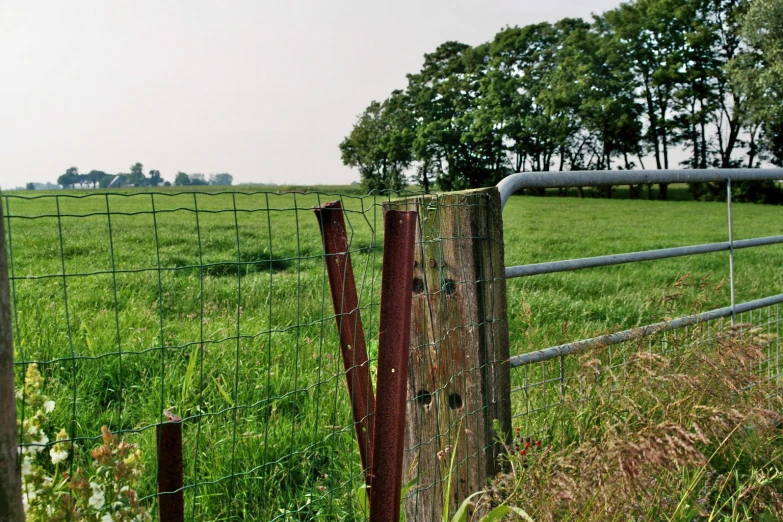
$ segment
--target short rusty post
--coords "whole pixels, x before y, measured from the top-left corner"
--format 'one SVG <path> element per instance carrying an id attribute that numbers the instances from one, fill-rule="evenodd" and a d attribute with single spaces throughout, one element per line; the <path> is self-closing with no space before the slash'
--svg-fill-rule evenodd
<path id="1" fill-rule="evenodd" d="M 350 254 L 344 217 L 340 200 L 327 203 L 314 210 L 320 226 L 326 257 L 326 265 L 339 337 L 349 396 L 351 400 L 358 445 L 366 482 L 369 484 L 369 471 L 372 467 L 374 423 L 375 399 L 370 378 L 369 363 Z"/>
<path id="2" fill-rule="evenodd" d="M 388 210 L 385 216 L 379 334 L 379 345 L 377 387 L 378 402 L 375 418 L 375 434 L 373 463 L 370 493 L 370 522 L 399 522 L 406 408 L 411 314 L 411 301 L 417 212 Z"/>
<path id="3" fill-rule="evenodd" d="M 10 284 L 8 272 L 8 262 L 5 243 L 4 218 L 2 203 L 0 203 L 0 521 L 21 522 L 25 519 L 22 502 L 20 469 L 18 462 L 15 395 L 14 388 L 14 368 L 13 363 L 14 355 L 12 331 L 12 315 L 10 293 Z"/>
<path id="4" fill-rule="evenodd" d="M 159 515 L 161 522 L 184 522 L 183 468 L 182 433 L 182 419 L 168 411 L 164 411 L 168 421 L 156 426 L 158 467 L 158 493 Z"/>

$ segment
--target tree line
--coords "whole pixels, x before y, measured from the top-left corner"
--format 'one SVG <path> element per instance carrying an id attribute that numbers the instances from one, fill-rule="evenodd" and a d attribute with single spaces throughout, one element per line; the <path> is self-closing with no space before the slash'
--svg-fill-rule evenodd
<path id="1" fill-rule="evenodd" d="M 78 168 L 74 166 L 67 169 L 65 173 L 58 177 L 57 184 L 65 188 L 74 188 L 78 185 L 82 188 L 101 188 L 129 186 L 138 187 L 172 186 L 171 182 L 163 180 L 159 170 L 149 170 L 148 175 L 144 174 L 143 164 L 137 162 L 131 166 L 129 173 L 110 174 L 99 170 L 92 170 L 86 174 L 80 174 Z M 228 186 L 233 183 L 233 175 L 226 173 L 211 174 L 207 177 L 200 173 L 189 174 L 182 172 L 178 172 L 174 181 L 174 186 L 218 185 Z M 36 183 L 27 183 L 27 190 L 35 190 Z"/>
<path id="2" fill-rule="evenodd" d="M 757 167 L 767 160 L 783 166 L 783 0 L 633 0 L 588 21 L 577 18 L 502 29 L 491 40 L 476 47 L 450 40 L 424 56 L 422 70 L 407 75 L 407 87 L 393 91 L 387 99 L 370 103 L 339 146 L 344 164 L 358 169 L 367 189 L 400 189 L 410 181 L 419 183 L 427 192 L 434 183 L 446 191 L 493 185 L 509 173 L 527 171 L 657 168 L 708 168 Z M 693 186 L 694 196 L 706 198 L 720 188 Z M 680 165 L 673 165 L 672 151 L 678 149 L 687 155 Z M 665 200 L 668 187 L 661 185 L 658 195 Z M 631 197 L 638 197 L 639 188 L 631 188 Z"/>

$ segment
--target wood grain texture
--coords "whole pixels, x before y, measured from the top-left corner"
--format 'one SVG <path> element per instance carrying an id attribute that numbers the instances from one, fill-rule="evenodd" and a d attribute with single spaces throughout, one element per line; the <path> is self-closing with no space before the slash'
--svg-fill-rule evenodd
<path id="1" fill-rule="evenodd" d="M 493 424 L 496 420 L 505 434 L 511 432 L 509 356 L 501 210 L 497 188 L 491 188 L 423 197 L 388 203 L 388 207 L 419 211 L 419 222 L 414 271 L 406 433 L 403 484 L 418 477 L 416 485 L 409 490 L 406 505 L 407 520 L 421 522 L 441 519 L 452 448 L 458 448 L 451 479 L 450 509 L 452 513 L 468 495 L 486 488 L 488 479 L 497 473 L 500 445 L 495 443 Z"/>
<path id="2" fill-rule="evenodd" d="M 0 202 L 0 522 L 24 522 L 24 513 L 22 503 L 20 469 L 17 463 L 18 456 L 17 447 L 16 414 L 13 361 L 14 357 L 10 287 L 4 225 L 4 212 Z"/>

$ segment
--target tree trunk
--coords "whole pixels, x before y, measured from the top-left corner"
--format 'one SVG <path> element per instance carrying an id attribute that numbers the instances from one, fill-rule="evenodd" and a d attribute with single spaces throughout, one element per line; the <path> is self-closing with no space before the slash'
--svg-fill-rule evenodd
<path id="1" fill-rule="evenodd" d="M 700 169 L 707 169 L 707 148 L 705 123 L 702 117 L 702 121 L 700 122 L 701 132 L 701 156 Z"/>
<path id="2" fill-rule="evenodd" d="M 665 200 L 667 199 L 668 187 L 669 183 L 660 183 L 659 185 L 659 189 L 658 200 Z"/>
<path id="3" fill-rule="evenodd" d="M 429 189 L 430 185 L 428 177 L 429 160 L 425 160 L 424 164 L 422 168 L 422 182 L 425 194 L 429 194 L 430 190 Z"/>
<path id="4" fill-rule="evenodd" d="M 753 168 L 753 165 L 755 158 L 757 150 L 756 139 L 757 130 L 757 126 L 754 126 L 750 132 L 750 137 L 748 157 L 748 161 L 747 168 Z"/>

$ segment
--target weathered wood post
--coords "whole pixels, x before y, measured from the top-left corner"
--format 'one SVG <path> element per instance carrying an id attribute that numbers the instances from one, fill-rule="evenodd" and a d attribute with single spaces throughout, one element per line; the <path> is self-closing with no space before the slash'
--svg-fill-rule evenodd
<path id="1" fill-rule="evenodd" d="M 486 489 L 488 479 L 498 472 L 498 456 L 503 447 L 494 438 L 493 425 L 496 420 L 503 433 L 511 434 L 509 353 L 502 220 L 499 193 L 495 187 L 433 196 L 425 196 L 389 203 L 390 208 L 417 210 L 419 217 L 414 270 L 407 414 L 403 484 L 419 478 L 407 494 L 406 513 L 408 522 L 441 520 L 452 450 L 456 445 L 457 455 L 450 479 L 451 514 L 468 495 Z"/>
<path id="2" fill-rule="evenodd" d="M 0 521 L 23 522 L 25 517 L 23 512 L 20 468 L 18 464 L 16 413 L 14 385 L 14 370 L 13 366 L 14 354 L 12 331 L 12 316 L 9 279 L 4 226 L 4 214 L 0 197 Z"/>

